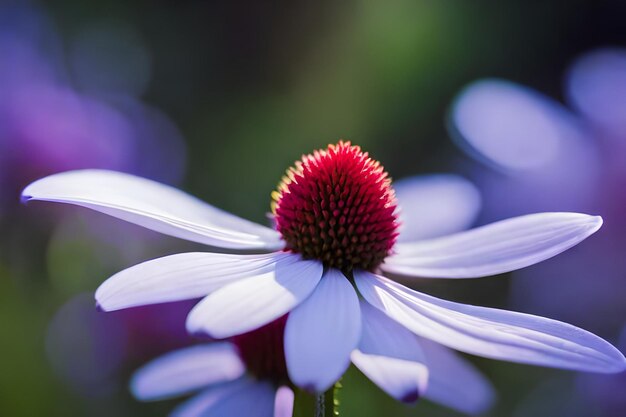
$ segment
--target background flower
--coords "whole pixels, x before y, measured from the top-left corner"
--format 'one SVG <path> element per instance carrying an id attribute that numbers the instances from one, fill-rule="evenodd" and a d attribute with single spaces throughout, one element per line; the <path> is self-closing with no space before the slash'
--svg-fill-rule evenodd
<path id="1" fill-rule="evenodd" d="M 621 113 L 625 103 L 621 93 L 626 89 L 626 49 L 605 48 L 586 53 L 575 60 L 567 73 L 565 88 L 571 110 L 542 94 L 525 87 L 501 80 L 485 80 L 473 83 L 460 94 L 452 106 L 450 121 L 453 132 L 461 146 L 493 170 L 472 165 L 472 175 L 486 187 L 486 220 L 507 216 L 523 210 L 542 210 L 559 205 L 577 210 L 586 209 L 602 214 L 610 228 L 600 233 L 599 238 L 576 253 L 514 274 L 511 295 L 513 305 L 580 322 L 594 323 L 616 339 L 623 325 L 625 314 L 623 298 L 626 293 L 625 266 L 622 257 L 613 255 L 626 249 L 623 231 L 625 203 L 621 195 L 626 176 L 623 165 L 626 155 Z M 620 378 L 597 378 L 596 383 L 606 388 L 607 395 L 601 400 L 589 388 L 588 382 L 566 385 L 571 389 L 580 389 L 580 393 L 566 395 L 564 389 L 559 390 L 563 397 L 588 396 L 600 413 L 607 409 L 608 416 L 616 412 L 616 401 L 612 401 L 610 393 L 621 388 Z M 572 409 L 586 409 L 583 401 L 570 402 Z M 584 313 L 597 307 L 603 314 L 591 315 Z M 532 408 L 540 407 L 535 399 Z M 594 260 L 602 260 L 594 268 Z M 583 382 L 594 378 L 581 377 Z M 558 291 L 559 297 L 550 296 Z"/>

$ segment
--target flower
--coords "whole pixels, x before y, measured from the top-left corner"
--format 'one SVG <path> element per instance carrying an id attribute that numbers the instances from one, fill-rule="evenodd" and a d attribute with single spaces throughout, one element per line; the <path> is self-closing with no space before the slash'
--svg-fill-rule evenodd
<path id="1" fill-rule="evenodd" d="M 288 386 L 282 339 L 287 316 L 284 316 L 256 330 L 237 336 L 230 341 L 209 343 L 185 348 L 171 352 L 150 362 L 135 373 L 131 382 L 131 390 L 138 399 L 148 401 L 174 397 L 199 391 L 201 392 L 179 406 L 172 412 L 171 417 L 225 416 L 292 417 L 294 393 Z"/>
<path id="2" fill-rule="evenodd" d="M 457 142 L 479 161 L 471 169 L 471 177 L 479 184 L 485 195 L 487 218 L 497 218 L 531 210 L 549 210 L 556 206 L 575 211 L 592 211 L 601 215 L 608 226 L 590 243 L 557 259 L 514 273 L 510 285 L 511 304 L 517 308 L 530 308 L 541 314 L 552 315 L 587 326 L 593 326 L 604 334 L 616 337 L 622 333 L 618 347 L 625 349 L 623 328 L 626 306 L 623 301 L 626 284 L 624 278 L 626 239 L 624 235 L 626 200 L 622 191 L 626 182 L 624 113 L 626 99 L 626 49 L 607 47 L 587 52 L 575 59 L 566 72 L 563 95 L 565 103 L 561 103 L 532 88 L 503 80 L 480 80 L 469 85 L 456 97 L 451 108 L 450 126 Z M 535 414 L 554 415 L 559 410 L 575 410 L 578 415 L 623 415 L 626 405 L 623 395 L 626 374 L 616 375 L 571 375 L 569 384 L 561 378 L 555 384 L 543 382 L 521 407 L 529 407 Z M 485 163 L 496 170 L 484 170 Z M 504 170 L 508 175 L 499 175 Z"/>
<path id="3" fill-rule="evenodd" d="M 283 346 L 286 315 L 260 328 L 233 338 L 228 341 L 209 343 L 177 350 L 152 361 L 136 372 L 132 379 L 131 390 L 138 399 L 146 401 L 158 400 L 201 391 L 198 395 L 180 405 L 170 414 L 175 417 L 184 417 L 233 415 L 291 417 L 294 395 L 290 387 Z M 464 412 L 474 413 L 484 410 L 491 402 L 494 396 L 492 387 L 487 380 L 468 364 L 435 344 L 424 341 L 423 350 L 415 336 L 366 303 L 361 303 L 371 320 L 364 321 L 364 338 L 370 338 L 367 343 L 374 343 L 371 338 L 375 333 L 371 329 L 396 337 L 395 353 L 408 359 L 402 362 L 396 357 L 379 356 L 374 362 L 367 361 L 367 354 L 357 350 L 352 353 L 352 360 L 384 390 L 392 395 L 403 394 L 403 382 L 394 380 L 394 372 L 382 372 L 386 366 L 392 369 L 399 366 L 406 366 L 423 387 L 428 376 L 431 385 L 426 396 L 432 400 Z M 428 355 L 429 363 L 434 364 L 428 371 L 423 363 L 424 355 Z M 454 381 L 447 378 L 451 372 L 455 375 Z M 380 365 L 382 369 L 377 371 L 372 366 Z M 404 398 L 410 402 L 418 398 Z"/>
<path id="4" fill-rule="evenodd" d="M 163 233 L 223 249 L 261 253 L 230 253 L 198 252 L 177 254 L 151 260 L 119 272 L 97 288 L 96 299 L 101 309 L 108 311 L 149 304 L 204 297 L 190 312 L 186 325 L 189 332 L 224 339 L 255 330 L 286 314 L 284 349 L 289 380 L 299 387 L 318 392 L 326 390 L 343 374 L 352 359 L 357 366 L 397 399 L 414 400 L 426 388 L 409 362 L 428 366 L 428 356 L 408 347 L 418 346 L 417 338 L 406 339 L 409 331 L 425 339 L 475 355 L 516 362 L 595 372 L 617 372 L 626 368 L 626 358 L 608 342 L 580 328 L 545 318 L 521 313 L 450 302 L 412 290 L 391 280 L 388 275 L 440 278 L 472 278 L 503 273 L 545 260 L 579 243 L 599 229 L 602 218 L 578 213 L 542 213 L 516 217 L 468 231 L 431 239 L 404 242 L 398 220 L 399 212 L 390 180 L 380 164 L 346 141 L 304 157 L 289 171 L 273 197 L 275 230 L 244 220 L 202 202 L 178 190 L 126 174 L 97 170 L 73 171 L 49 176 L 31 184 L 23 191 L 23 199 L 62 202 L 91 208 Z"/>
<path id="5" fill-rule="evenodd" d="M 74 391 L 86 398 L 104 398 L 119 390 L 120 381 L 124 380 L 127 371 L 146 361 L 165 353 L 197 342 L 184 331 L 184 322 L 186 315 L 193 304 L 189 301 L 148 306 L 124 310 L 109 314 L 100 314 L 93 309 L 92 294 L 81 293 L 68 301 L 56 312 L 48 327 L 46 335 L 46 354 L 52 369 L 58 378 Z"/>
<path id="6" fill-rule="evenodd" d="M 103 168 L 131 172 L 171 183 L 179 181 L 182 176 L 185 164 L 185 145 L 177 127 L 161 112 L 120 89 L 114 91 L 99 89 L 98 94 L 84 82 L 80 92 L 74 88 L 76 79 L 68 83 L 66 63 L 70 61 L 85 62 L 85 52 L 93 59 L 103 52 L 101 47 L 82 48 L 84 53 L 64 54 L 56 47 L 66 42 L 61 40 L 50 18 L 40 8 L 25 2 L 1 2 L 0 7 L 0 20 L 7 23 L 0 30 L 0 54 L 4 57 L 0 75 L 0 161 L 0 194 L 17 196 L 22 187 L 36 178 L 52 173 L 81 168 Z M 1 206 L 18 198 L 1 198 Z M 129 63 L 120 61 L 116 64 L 121 68 L 127 68 Z M 91 76 L 93 82 L 104 78 Z M 129 47 L 127 41 L 118 47 Z"/>
<path id="7" fill-rule="evenodd" d="M 626 199 L 622 191 L 626 182 L 626 139 L 623 114 L 626 104 L 626 49 L 603 48 L 587 52 L 575 60 L 565 73 L 564 105 L 534 89 L 505 80 L 487 79 L 474 82 L 462 90 L 454 100 L 450 112 L 450 127 L 456 140 L 478 163 L 469 163 L 468 175 L 483 191 L 485 206 L 482 218 L 487 221 L 531 211 L 543 211 L 561 208 L 570 211 L 594 212 L 602 216 L 607 226 L 590 243 L 557 259 L 514 273 L 511 282 L 512 305 L 516 308 L 530 309 L 541 314 L 560 317 L 617 336 L 622 326 L 626 311 L 623 296 L 626 286 L 623 271 L 626 266 L 622 254 L 626 248 L 626 235 L 622 232 L 626 226 Z M 561 294 L 558 298 L 551 296 L 556 290 Z"/>

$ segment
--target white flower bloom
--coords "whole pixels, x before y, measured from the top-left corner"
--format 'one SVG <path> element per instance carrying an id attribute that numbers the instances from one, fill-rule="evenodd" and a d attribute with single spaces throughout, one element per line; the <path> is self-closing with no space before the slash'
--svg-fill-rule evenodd
<path id="1" fill-rule="evenodd" d="M 23 191 L 23 199 L 61 202 L 87 207 L 170 235 L 219 248 L 260 252 L 254 254 L 184 253 L 151 260 L 122 271 L 103 283 L 95 295 L 100 308 L 107 311 L 154 303 L 204 297 L 188 315 L 187 330 L 221 339 L 251 332 L 287 314 L 284 345 L 288 375 L 293 383 L 316 392 L 327 390 L 345 371 L 351 362 L 396 399 L 411 401 L 423 395 L 473 414 L 489 406 L 493 393 L 481 377 L 446 351 L 425 339 L 468 353 L 501 360 L 595 372 L 618 372 L 626 368 L 626 359 L 616 348 L 593 334 L 564 323 L 526 314 L 449 302 L 409 289 L 384 276 L 388 274 L 436 278 L 473 278 L 504 273 L 543 261 L 581 242 L 600 228 L 602 218 L 578 213 L 540 213 L 509 219 L 468 231 L 453 233 L 450 224 L 466 227 L 468 207 L 475 211 L 476 193 L 463 191 L 474 203 L 461 198 L 458 210 L 445 204 L 440 210 L 446 223 L 437 225 L 437 210 L 420 211 L 418 195 L 398 197 L 404 218 L 428 212 L 436 217 L 416 217 L 406 224 L 429 224 L 426 233 L 398 229 L 398 209 L 392 186 L 381 166 L 351 144 L 342 142 L 303 158 L 287 175 L 274 198 L 275 230 L 235 217 L 171 187 L 125 174 L 95 170 L 66 172 L 38 180 Z M 431 388 L 425 383 L 424 366 L 430 370 Z M 458 391 L 465 393 L 468 404 L 460 404 Z M 450 380 L 445 377 L 451 369 L 457 370 Z M 444 179 L 440 186 L 449 193 Z M 427 203 L 433 207 L 432 192 Z"/>

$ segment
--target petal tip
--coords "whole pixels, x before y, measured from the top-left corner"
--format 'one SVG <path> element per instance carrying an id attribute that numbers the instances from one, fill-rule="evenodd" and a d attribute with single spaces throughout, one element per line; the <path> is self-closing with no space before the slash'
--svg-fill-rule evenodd
<path id="1" fill-rule="evenodd" d="M 188 313 L 187 320 L 185 326 L 187 332 L 191 337 L 201 339 L 209 339 L 214 340 L 219 339 L 223 339 L 227 337 L 220 337 L 220 335 L 212 332 L 204 326 L 201 325 L 194 320 L 191 313 Z"/>
<path id="2" fill-rule="evenodd" d="M 154 395 L 150 395 L 150 391 L 146 389 L 145 379 L 141 377 L 143 376 L 142 368 L 132 374 L 128 383 L 128 389 L 133 397 L 139 401 L 149 401 L 157 399 Z"/>
<path id="3" fill-rule="evenodd" d="M 403 395 L 401 398 L 399 398 L 401 402 L 408 404 L 414 404 L 419 400 L 420 396 L 420 394 L 418 390 L 411 390 Z"/>
<path id="4" fill-rule="evenodd" d="M 309 384 L 304 384 L 300 386 L 301 389 L 308 393 L 312 394 L 316 394 L 323 391 L 321 391 L 317 390 L 314 384 L 308 383 Z"/>
<path id="5" fill-rule="evenodd" d="M 140 385 L 138 381 L 137 375 L 133 375 L 128 385 L 128 388 L 132 396 L 136 399 L 141 401 L 145 401 L 145 399 L 139 386 Z"/>
<path id="6" fill-rule="evenodd" d="M 591 225 L 592 233 L 594 233 L 602 227 L 603 223 L 603 219 L 601 216 L 597 215 L 598 216 L 592 216 L 592 221 Z"/>
<path id="7" fill-rule="evenodd" d="M 95 305 L 96 311 L 101 312 L 110 312 L 116 309 L 112 307 L 109 299 L 103 295 L 102 287 L 108 282 L 106 281 L 97 288 L 94 296 L 95 300 Z"/>
<path id="8" fill-rule="evenodd" d="M 104 294 L 102 289 L 104 285 L 108 282 L 106 281 L 98 287 L 95 293 L 96 310 L 99 312 L 110 312 L 116 309 L 111 305 L 110 299 Z"/>
<path id="9" fill-rule="evenodd" d="M 22 204 L 26 204 L 33 199 L 33 196 L 29 194 L 23 193 L 22 193 L 20 197 L 20 203 Z"/>
<path id="10" fill-rule="evenodd" d="M 605 370 L 604 373 L 621 373 L 626 371 L 626 357 L 615 347 L 616 352 L 616 356 L 615 360 L 610 363 Z"/>
<path id="11" fill-rule="evenodd" d="M 194 338 L 203 339 L 211 338 L 211 336 L 205 331 L 201 329 L 187 329 L 190 336 Z"/>
<path id="12" fill-rule="evenodd" d="M 55 176 L 55 174 L 49 176 L 37 179 L 26 186 L 22 191 L 20 197 L 20 201 L 24 204 L 32 200 L 37 200 L 40 193 L 40 184 L 49 178 Z"/>
<path id="13" fill-rule="evenodd" d="M 156 395 L 150 393 L 150 389 L 145 389 L 147 388 L 139 376 L 140 375 L 134 374 L 129 383 L 128 388 L 131 394 L 136 400 L 144 402 L 148 402 L 157 401 L 163 399 L 165 397 Z"/>

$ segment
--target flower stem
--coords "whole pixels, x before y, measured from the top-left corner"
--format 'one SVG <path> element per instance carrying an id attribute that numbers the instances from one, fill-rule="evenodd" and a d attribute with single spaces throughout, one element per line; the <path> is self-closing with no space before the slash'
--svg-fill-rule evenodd
<path id="1" fill-rule="evenodd" d="M 321 393 L 316 396 L 315 407 L 315 417 L 326 417 L 326 393 Z"/>
<path id="2" fill-rule="evenodd" d="M 339 382 L 325 392 L 314 395 L 308 393 L 302 390 L 296 390 L 295 400 L 293 413 L 293 417 L 339 417 L 338 405 L 339 405 L 337 394 L 341 386 Z"/>

